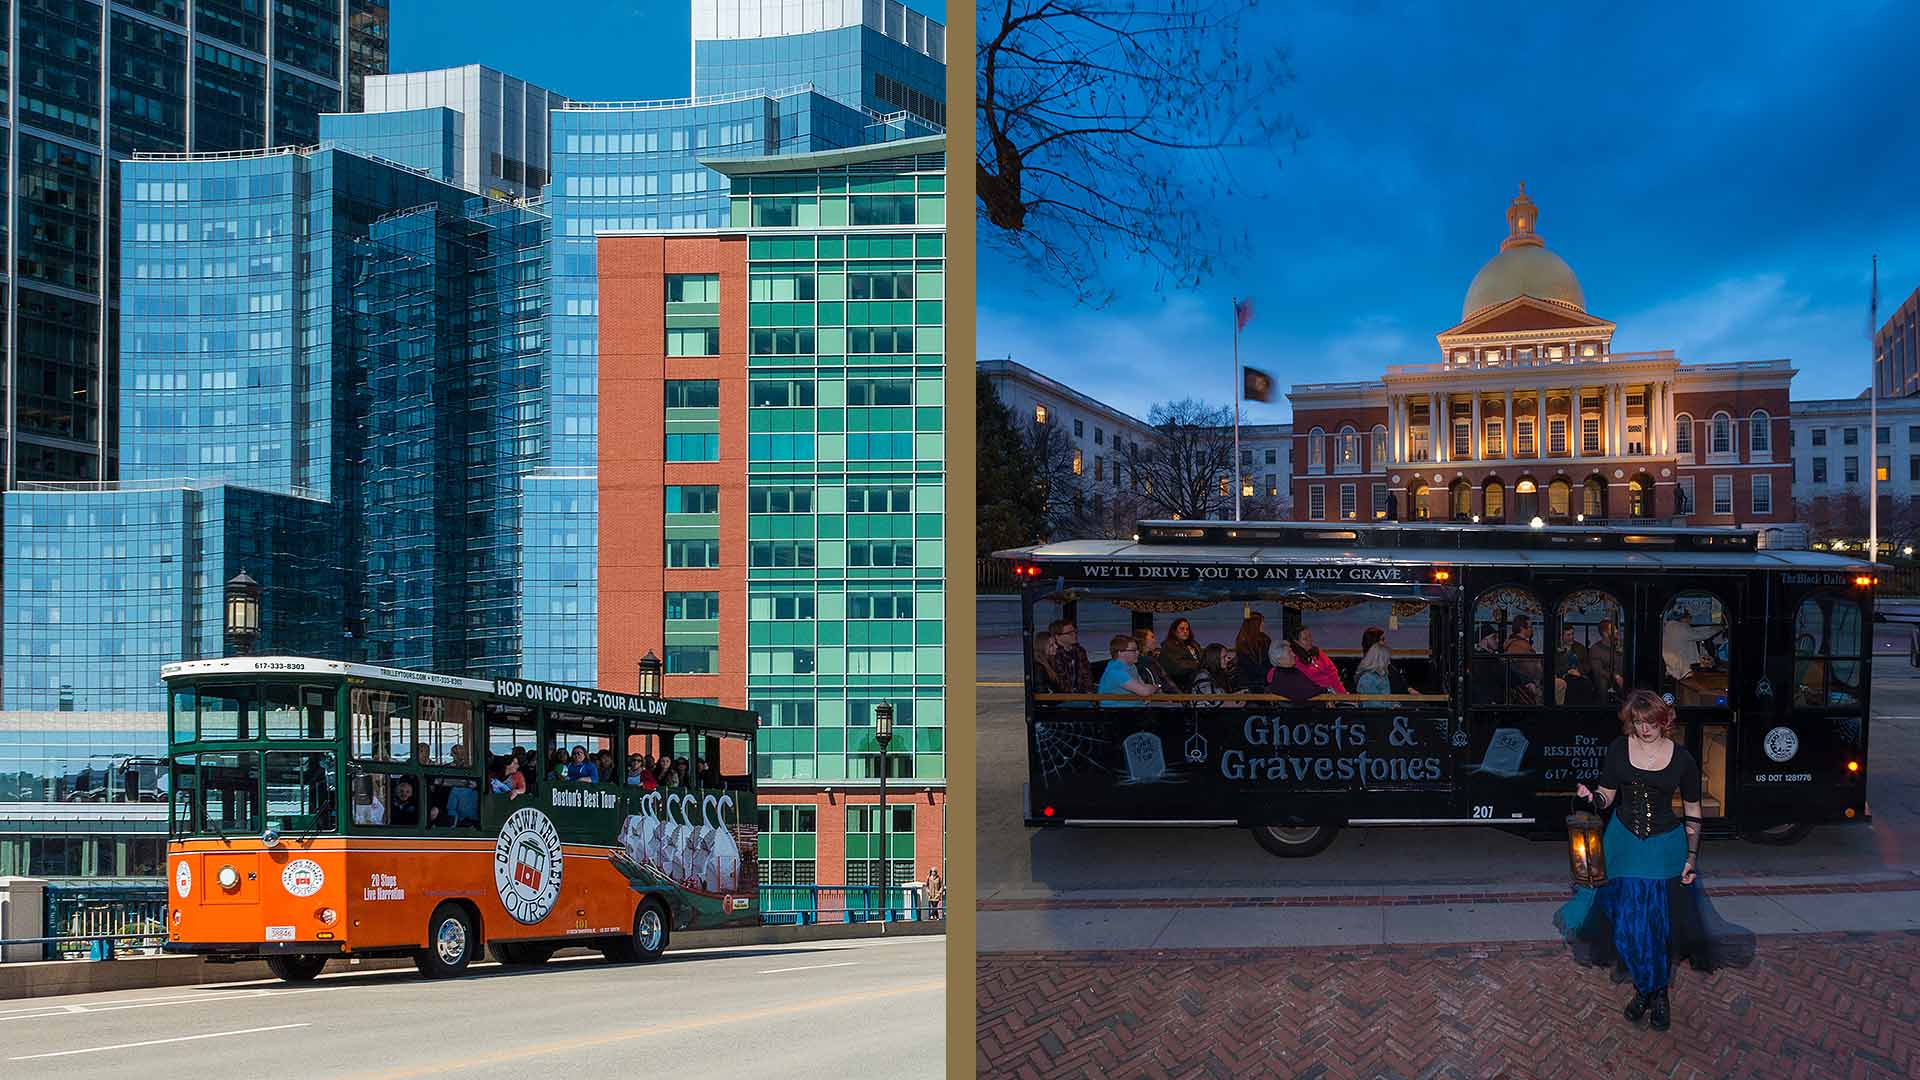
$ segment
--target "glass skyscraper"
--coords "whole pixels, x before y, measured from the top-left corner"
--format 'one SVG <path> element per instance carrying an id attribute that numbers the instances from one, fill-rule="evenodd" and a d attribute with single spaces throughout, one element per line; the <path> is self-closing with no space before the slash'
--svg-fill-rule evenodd
<path id="1" fill-rule="evenodd" d="M 278 0 L 266 5 L 246 0 L 148 0 L 110 5 L 84 0 L 10 4 L 0 54 L 14 91 L 4 102 L 6 290 L 4 337 L 4 439 L 0 439 L 0 465 L 6 481 L 112 479 L 118 470 L 118 328 L 114 300 L 118 275 L 119 162 L 136 151 L 214 152 L 316 142 L 320 113 L 358 107 L 362 80 L 387 68 L 387 4 L 373 0 Z"/>

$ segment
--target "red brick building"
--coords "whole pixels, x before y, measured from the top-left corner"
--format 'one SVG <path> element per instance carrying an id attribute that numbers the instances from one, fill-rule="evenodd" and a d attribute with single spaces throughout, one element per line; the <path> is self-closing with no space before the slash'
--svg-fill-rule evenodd
<path id="1" fill-rule="evenodd" d="M 1450 520 L 1503 522 L 1601 520 L 1706 525 L 1774 524 L 1793 520 L 1792 469 L 1788 440 L 1790 362 L 1682 364 L 1672 352 L 1613 353 L 1614 323 L 1587 313 L 1579 281 L 1564 261 L 1546 249 L 1536 231 L 1537 209 L 1522 190 L 1508 209 L 1509 236 L 1471 283 L 1459 323 L 1437 335 L 1438 362 L 1393 366 L 1378 382 L 1294 385 L 1289 396 L 1294 408 L 1293 515 L 1300 520 Z"/>

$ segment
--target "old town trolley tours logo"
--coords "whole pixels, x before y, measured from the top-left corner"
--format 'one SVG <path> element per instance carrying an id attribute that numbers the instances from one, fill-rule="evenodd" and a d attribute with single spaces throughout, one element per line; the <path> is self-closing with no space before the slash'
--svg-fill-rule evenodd
<path id="1" fill-rule="evenodd" d="M 563 851 L 556 829 L 548 817 L 537 808 L 527 807 L 516 811 L 506 820 L 496 844 L 494 877 L 498 894 L 509 915 L 522 924 L 532 925 L 544 920 L 557 902 L 562 880 Z"/>

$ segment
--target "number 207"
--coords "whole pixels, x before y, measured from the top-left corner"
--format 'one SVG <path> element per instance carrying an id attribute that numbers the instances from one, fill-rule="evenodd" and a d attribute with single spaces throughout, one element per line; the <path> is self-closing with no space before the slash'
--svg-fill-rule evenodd
<path id="1" fill-rule="evenodd" d="M 1471 813 L 1472 819 L 1491 819 L 1493 816 L 1493 808 L 1490 804 L 1481 806 L 1474 806 Z"/>

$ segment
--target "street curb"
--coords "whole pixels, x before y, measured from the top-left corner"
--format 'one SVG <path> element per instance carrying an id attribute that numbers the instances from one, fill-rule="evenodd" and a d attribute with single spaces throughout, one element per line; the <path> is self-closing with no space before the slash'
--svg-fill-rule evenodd
<path id="1" fill-rule="evenodd" d="M 104 961 L 48 961 L 0 964 L 0 1001 L 166 987 L 276 980 L 262 961 L 212 965 L 201 956 L 143 956 Z M 674 935 L 673 951 L 836 940 L 942 935 L 946 932 L 945 920 L 923 920 L 885 924 L 876 923 L 828 923 L 799 926 L 770 926 L 733 930 L 684 931 Z M 407 958 L 380 957 L 329 963 L 329 971 L 381 971 L 413 968 L 414 962 Z M 587 954 L 585 949 L 568 949 L 558 955 Z"/>
<path id="2" fill-rule="evenodd" d="M 1455 956 L 1478 958 L 1504 953 L 1526 957 L 1557 958 L 1565 956 L 1568 947 L 1559 939 L 1540 940 L 1274 946 L 1179 949 L 1150 948 L 1134 949 L 1053 949 L 979 950 L 976 964 L 1068 963 L 1103 964 L 1137 964 L 1147 961 L 1197 963 L 1275 960 L 1308 953 L 1322 959 L 1374 960 L 1386 955 L 1417 952 L 1425 956 Z M 1824 931 L 1796 934 L 1756 934 L 1763 955 L 1768 942 L 1872 946 L 1895 939 L 1920 937 L 1920 930 L 1895 930 L 1887 931 Z"/>
<path id="3" fill-rule="evenodd" d="M 1473 903 L 1531 903 L 1564 901 L 1572 895 L 1571 885 L 1558 887 L 1500 891 L 1456 891 L 1400 894 L 1350 893 L 1174 897 L 1154 898 L 1043 897 L 981 900 L 976 903 L 977 912 L 1072 910 L 1173 910 L 1206 908 L 1369 907 Z M 1708 886 L 1710 896 L 1764 896 L 1920 892 L 1920 882 L 1909 879 L 1877 882 L 1790 883 L 1780 884 L 1744 883 Z"/>

